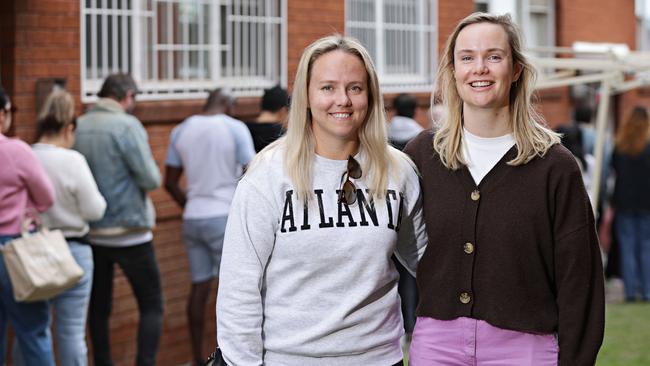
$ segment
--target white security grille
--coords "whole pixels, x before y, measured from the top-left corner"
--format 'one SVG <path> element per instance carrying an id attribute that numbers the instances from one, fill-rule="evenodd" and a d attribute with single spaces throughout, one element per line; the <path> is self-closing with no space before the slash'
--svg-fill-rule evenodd
<path id="1" fill-rule="evenodd" d="M 405 91 L 430 91 L 432 87 L 435 67 L 437 62 L 437 44 L 435 4 L 435 0 L 346 0 L 346 34 L 356 38 L 367 48 L 374 60 L 382 86 L 384 91 L 392 92 Z"/>
<path id="2" fill-rule="evenodd" d="M 280 83 L 286 86 L 286 0 L 82 0 L 81 42 L 82 48 L 82 97 L 84 101 L 92 100 L 107 75 L 117 72 L 128 72 L 133 75 L 143 93 L 139 100 L 199 98 L 204 96 L 208 90 L 218 87 L 228 88 L 238 95 L 260 95 L 263 89 Z"/>

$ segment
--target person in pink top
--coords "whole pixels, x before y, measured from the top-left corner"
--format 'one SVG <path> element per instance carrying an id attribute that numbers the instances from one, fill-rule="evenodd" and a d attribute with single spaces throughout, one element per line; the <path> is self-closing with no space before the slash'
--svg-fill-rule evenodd
<path id="1" fill-rule="evenodd" d="M 32 208 L 42 213 L 54 203 L 54 189 L 44 169 L 30 147 L 25 143 L 17 139 L 9 138 L 4 135 L 11 125 L 12 116 L 16 109 L 3 89 L 0 85 L 0 163 L 2 167 L 0 171 L 0 246 L 20 235 L 21 229 L 21 222 L 27 210 Z M 0 260 L 0 364 L 5 363 L 6 328 L 10 321 L 21 348 L 23 359 L 30 365 L 55 365 L 50 331 L 48 326 L 49 318 L 49 310 L 46 302 L 19 303 L 14 300 L 12 287 L 5 265 L 4 260 Z"/>

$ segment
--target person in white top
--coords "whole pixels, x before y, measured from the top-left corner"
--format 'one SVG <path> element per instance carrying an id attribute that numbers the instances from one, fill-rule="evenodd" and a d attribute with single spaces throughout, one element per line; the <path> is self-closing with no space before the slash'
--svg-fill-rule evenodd
<path id="1" fill-rule="evenodd" d="M 57 350 L 59 362 L 64 365 L 87 365 L 87 348 L 85 340 L 85 328 L 92 281 L 93 267 L 92 251 L 86 238 L 89 228 L 88 221 L 98 220 L 103 216 L 106 206 L 106 202 L 100 193 L 85 158 L 79 153 L 71 149 L 75 136 L 74 99 L 69 93 L 61 89 L 56 89 L 46 99 L 38 120 L 39 142 L 33 145 L 33 150 L 45 169 L 55 188 L 56 198 L 54 205 L 41 215 L 44 225 L 52 229 L 60 229 L 66 238 L 73 256 L 77 262 L 84 270 L 84 274 L 78 284 L 50 300 L 56 319 L 55 325 Z M 13 365 L 23 365 L 22 352 L 14 352 Z"/>
<path id="2" fill-rule="evenodd" d="M 397 289 L 398 274 L 391 260 L 393 253 L 413 272 L 427 242 L 423 221 L 418 176 L 408 157 L 388 145 L 383 102 L 376 73 L 368 53 L 356 40 L 336 35 L 319 39 L 306 48 L 300 60 L 294 85 L 287 134 L 258 154 L 237 187 L 226 229 L 217 302 L 218 342 L 227 365 L 401 365 L 403 356 L 399 341 L 404 332 Z"/>
<path id="3" fill-rule="evenodd" d="M 171 134 L 166 163 L 165 188 L 183 209 L 183 240 L 187 250 L 192 280 L 192 284 L 187 306 L 188 319 L 194 366 L 203 365 L 204 357 L 202 349 L 205 320 L 205 310 L 212 283 L 218 280 L 225 226 L 232 199 L 243 168 L 255 155 L 253 140 L 249 131 L 244 123 L 227 115 L 230 104 L 230 97 L 219 89 L 210 92 L 203 109 L 203 114 L 191 116 L 175 128 Z M 184 173 L 187 179 L 187 191 L 180 187 L 180 177 Z"/>

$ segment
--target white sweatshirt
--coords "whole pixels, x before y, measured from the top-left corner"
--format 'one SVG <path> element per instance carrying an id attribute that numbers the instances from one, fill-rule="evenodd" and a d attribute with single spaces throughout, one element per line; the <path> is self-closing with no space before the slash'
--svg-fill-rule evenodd
<path id="1" fill-rule="evenodd" d="M 341 176 L 346 169 L 347 161 L 329 160 L 318 156 L 314 158 L 313 198 L 306 209 L 296 198 L 290 181 L 283 171 L 281 148 L 268 152 L 260 164 L 252 168 L 241 181 L 236 191 L 225 234 L 217 303 L 218 342 L 229 365 L 392 365 L 403 358 L 399 340 L 404 331 L 397 288 L 398 274 L 390 259 L 393 252 L 413 272 L 426 246 L 427 239 L 422 216 L 420 190 L 417 173 L 405 160 L 390 169 L 400 177 L 400 182 L 389 180 L 387 199 L 370 203 L 363 177 L 353 182 L 362 192 L 354 205 L 338 204 L 337 197 Z"/>
<path id="2" fill-rule="evenodd" d="M 106 206 L 106 202 L 99 190 L 84 156 L 74 150 L 62 148 L 49 144 L 37 143 L 32 146 L 35 153 L 43 165 L 55 188 L 56 197 L 54 205 L 40 216 L 47 228 L 61 229 L 65 237 L 80 237 L 89 232 L 88 221 L 98 220 L 103 216 Z"/>

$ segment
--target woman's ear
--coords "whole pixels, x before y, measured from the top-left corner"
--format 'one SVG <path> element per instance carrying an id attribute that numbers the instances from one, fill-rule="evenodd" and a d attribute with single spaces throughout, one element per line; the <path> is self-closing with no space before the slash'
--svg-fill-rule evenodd
<path id="1" fill-rule="evenodd" d="M 518 81 L 523 71 L 523 65 L 519 63 L 516 63 L 514 66 L 512 83 L 513 82 L 514 83 Z"/>

